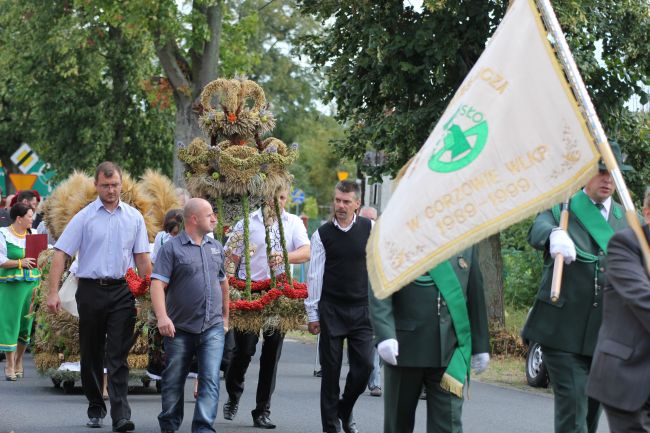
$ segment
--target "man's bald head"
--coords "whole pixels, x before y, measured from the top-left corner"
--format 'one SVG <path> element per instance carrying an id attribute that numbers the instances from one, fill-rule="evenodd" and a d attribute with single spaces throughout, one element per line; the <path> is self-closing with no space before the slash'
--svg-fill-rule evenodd
<path id="1" fill-rule="evenodd" d="M 207 201 L 201 198 L 190 198 L 187 202 L 184 208 L 183 213 L 186 230 L 190 235 L 196 233 L 202 236 L 213 231 L 216 224 L 216 217 L 213 211 L 211 204 Z"/>
<path id="2" fill-rule="evenodd" d="M 184 218 L 186 221 L 193 215 L 198 215 L 205 206 L 210 206 L 209 202 L 204 199 L 200 198 L 190 198 L 186 203 L 184 207 L 183 214 Z"/>
<path id="3" fill-rule="evenodd" d="M 373 221 L 377 219 L 377 210 L 374 208 L 369 206 L 365 206 L 360 210 L 359 215 L 368 219 L 373 220 Z"/>

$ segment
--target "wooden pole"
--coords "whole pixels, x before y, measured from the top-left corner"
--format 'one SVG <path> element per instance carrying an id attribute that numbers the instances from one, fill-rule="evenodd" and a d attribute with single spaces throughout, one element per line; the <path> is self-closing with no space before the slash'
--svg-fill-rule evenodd
<path id="1" fill-rule="evenodd" d="M 557 57 L 562 65 L 565 73 L 578 103 L 582 109 L 587 125 L 596 143 L 604 163 L 612 177 L 624 207 L 627 221 L 637 237 L 641 247 L 646 267 L 646 272 L 650 275 L 650 247 L 643 233 L 634 204 L 612 151 L 607 138 L 572 55 L 553 9 L 549 0 L 535 0 L 545 24 L 552 37 Z"/>
<path id="2" fill-rule="evenodd" d="M 564 256 L 558 253 L 555 258 L 550 294 L 551 302 L 556 303 L 560 296 L 564 262 Z M 563 204 L 560 219 L 560 223 L 559 227 L 566 232 L 568 228 L 569 212 L 569 202 L 567 199 Z"/>

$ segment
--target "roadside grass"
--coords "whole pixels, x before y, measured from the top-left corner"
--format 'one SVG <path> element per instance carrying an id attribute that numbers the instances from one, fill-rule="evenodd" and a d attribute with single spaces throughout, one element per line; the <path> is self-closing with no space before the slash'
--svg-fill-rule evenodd
<path id="1" fill-rule="evenodd" d="M 303 343 L 311 343 L 315 344 L 317 341 L 317 336 L 311 334 L 307 331 L 305 325 L 304 329 L 298 330 L 293 330 L 286 333 L 285 339 L 294 340 Z"/>
<path id="2" fill-rule="evenodd" d="M 527 310 L 506 308 L 505 328 L 498 330 L 491 329 L 492 356 L 488 369 L 480 375 L 472 375 L 472 380 L 487 383 L 538 393 L 551 394 L 550 388 L 533 388 L 527 384 L 525 372 L 525 353 L 526 349 L 520 337 L 520 333 L 527 316 Z M 306 344 L 316 344 L 317 336 L 312 335 L 305 329 L 290 331 L 286 334 L 286 338 Z"/>
<path id="3" fill-rule="evenodd" d="M 492 357 L 488 369 L 480 375 L 472 377 L 477 381 L 515 388 L 527 391 L 551 394 L 550 388 L 534 388 L 527 384 L 525 369 L 527 347 L 523 343 L 520 334 L 527 316 L 527 309 L 506 308 L 505 317 L 505 327 L 501 329 L 491 329 Z"/>

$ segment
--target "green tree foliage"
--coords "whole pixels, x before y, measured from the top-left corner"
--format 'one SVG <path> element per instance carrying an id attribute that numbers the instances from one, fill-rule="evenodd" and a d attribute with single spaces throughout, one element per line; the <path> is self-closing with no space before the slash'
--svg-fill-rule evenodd
<path id="1" fill-rule="evenodd" d="M 324 23 L 331 21 L 331 26 L 327 30 L 305 38 L 306 50 L 315 64 L 323 68 L 327 78 L 326 97 L 337 104 L 339 120 L 349 125 L 345 139 L 335 142 L 342 155 L 360 163 L 367 149 L 384 150 L 387 162 L 381 167 L 367 168 L 368 173 L 377 177 L 383 173 L 394 173 L 419 149 L 458 86 L 482 52 L 486 40 L 500 20 L 504 10 L 503 2 L 485 1 L 447 2 L 437 10 L 426 9 L 419 12 L 399 0 L 379 2 L 361 2 L 346 0 L 340 2 L 305 0 L 301 3 L 305 13 L 313 14 Z"/>
<path id="2" fill-rule="evenodd" d="M 296 179 L 296 185 L 305 191 L 306 195 L 314 197 L 319 205 L 326 206 L 332 202 L 334 186 L 338 180 L 337 175 L 337 170 L 340 166 L 340 159 L 329 144 L 330 140 L 342 139 L 343 131 L 332 117 L 316 114 L 314 113 L 310 116 L 303 116 L 299 124 L 293 124 L 294 131 L 286 132 L 294 137 L 296 142 L 300 144 L 300 154 L 298 163 L 293 166 L 291 170 Z M 322 214 L 327 214 L 325 210 Z"/>
<path id="3" fill-rule="evenodd" d="M 293 1 L 277 2 L 261 0 L 195 0 L 178 9 L 174 0 L 144 2 L 133 15 L 152 18 L 141 22 L 153 37 L 158 58 L 173 89 L 176 108 L 176 120 L 174 138 L 176 142 L 188 143 L 195 137 L 203 135 L 197 124 L 198 98 L 205 84 L 218 77 L 247 76 L 263 86 L 279 125 L 273 135 L 288 143 L 297 142 L 296 136 L 286 132 L 294 129 L 291 124 L 300 124 L 304 116 L 308 117 L 316 109 L 313 105 L 315 79 L 314 72 L 292 59 L 291 50 L 294 39 L 301 34 L 312 31 L 317 27 L 314 20 L 299 14 Z M 180 167 L 175 163 L 174 177 L 178 180 Z"/>
<path id="4" fill-rule="evenodd" d="M 368 148 L 386 151 L 387 161 L 384 167 L 368 168 L 369 174 L 377 176 L 383 172 L 394 174 L 421 146 L 456 90 L 484 49 L 485 43 L 504 15 L 507 2 L 502 0 L 469 0 L 461 1 L 427 0 L 423 11 L 415 11 L 409 3 L 398 0 L 375 2 L 302 0 L 303 11 L 328 24 L 327 30 L 305 38 L 306 50 L 315 64 L 324 69 L 327 79 L 326 97 L 338 104 L 338 120 L 350 124 L 345 140 L 336 143 L 343 155 L 359 162 Z M 638 84 L 648 82 L 650 59 L 647 54 L 650 36 L 650 18 L 647 0 L 631 0 L 613 2 L 606 0 L 561 0 L 552 2 L 601 119 L 610 135 L 616 131 L 616 118 L 624 109 L 624 103 L 634 94 L 640 95 L 644 103 L 648 98 Z M 622 143 L 624 149 L 639 149 L 639 142 Z M 596 55 L 600 46 L 602 53 L 600 58 Z"/>
<path id="5" fill-rule="evenodd" d="M 506 303 L 506 307 L 517 309 L 525 309 L 531 306 L 531 301 L 538 290 L 541 278 L 543 261 L 542 253 L 529 246 L 527 242 L 527 233 L 535 218 L 531 217 L 510 227 L 501 234 L 500 238 L 502 247 L 504 272 L 504 296 Z"/>
<path id="6" fill-rule="evenodd" d="M 338 155 L 330 145 L 330 141 L 343 139 L 343 128 L 331 117 L 321 112 L 315 102 L 321 75 L 308 65 L 301 63 L 296 52 L 297 41 L 320 28 L 314 19 L 299 12 L 294 1 L 272 2 L 265 0 L 243 1 L 235 10 L 240 22 L 248 19 L 256 23 L 256 29 L 247 40 L 242 42 L 247 53 L 257 60 L 243 68 L 231 70 L 229 75 L 244 74 L 262 85 L 277 120 L 277 126 L 272 135 L 288 143 L 298 143 L 300 147 L 300 160 L 290 168 L 295 178 L 294 186 L 304 190 L 307 196 L 316 199 L 315 210 L 320 205 L 328 205 L 331 200 L 333 187 L 337 180 L 336 172 L 341 163 Z"/>
<path id="7" fill-rule="evenodd" d="M 319 217 L 318 203 L 317 202 L 315 198 L 316 197 L 306 197 L 303 212 L 306 215 L 311 219 L 315 219 Z"/>
<path id="8" fill-rule="evenodd" d="M 99 8 L 95 2 L 8 0 L 0 4 L 0 114 L 0 139 L 3 143 L 1 156 L 5 161 L 21 142 L 27 142 L 47 161 L 53 164 L 62 176 L 74 169 L 92 169 L 100 160 L 109 159 L 119 162 L 132 173 L 139 174 L 146 168 L 159 168 L 166 172 L 171 172 L 172 114 L 153 79 L 159 73 L 151 59 L 153 44 L 125 22 L 117 10 Z"/>
<path id="9" fill-rule="evenodd" d="M 39 2 L 28 0 L 3 2 L 0 6 L 0 42 L 3 55 L 0 60 L 0 136 L 4 145 L 0 151 L 4 160 L 22 142 L 28 142 L 47 160 L 53 162 L 62 176 L 74 168 L 91 169 L 98 161 L 109 158 L 122 162 L 129 171 L 138 174 L 148 167 L 161 168 L 170 175 L 172 171 L 172 154 L 175 142 L 188 142 L 201 133 L 196 122 L 198 96 L 204 84 L 221 74 L 225 77 L 246 76 L 263 84 L 279 124 L 274 134 L 288 143 L 303 141 L 302 120 L 310 121 L 318 114 L 313 101 L 318 80 L 313 70 L 298 62 L 291 52 L 294 37 L 315 30 L 315 20 L 297 13 L 294 3 L 249 0 L 177 2 L 173 0 L 161 1 L 116 2 L 112 0 L 92 0 Z M 329 136 L 320 134 L 323 139 L 320 144 L 311 140 L 308 147 L 327 147 Z M 340 132 L 335 121 L 325 123 Z M 308 176 L 299 179 L 301 184 L 309 181 Z"/>
<path id="10" fill-rule="evenodd" d="M 422 145 L 458 87 L 482 52 L 486 42 L 504 15 L 508 2 L 504 0 L 425 0 L 423 10 L 415 10 L 408 1 L 392 0 L 379 2 L 344 0 L 302 0 L 300 4 L 304 12 L 318 18 L 326 30 L 304 37 L 305 51 L 327 76 L 326 99 L 337 103 L 339 121 L 348 125 L 344 139 L 335 142 L 338 152 L 360 164 L 366 151 L 372 149 L 384 151 L 387 156 L 385 166 L 363 168 L 377 179 L 382 173 L 395 174 Z M 603 125 L 610 137 L 619 141 L 638 171 L 627 178 L 633 193 L 639 199 L 648 178 L 648 114 L 630 113 L 624 105 L 636 93 L 644 104 L 649 98 L 640 85 L 648 82 L 649 69 L 650 21 L 649 6 L 647 0 L 556 0 L 553 5 Z M 507 230 L 504 243 L 506 290 L 512 292 L 514 302 L 519 303 L 536 290 L 539 275 L 525 270 L 541 260 L 525 244 L 525 233 L 520 225 Z M 486 276 L 488 280 L 499 281 L 493 276 Z"/>
<path id="11" fill-rule="evenodd" d="M 650 154 L 650 113 L 646 112 L 631 112 L 626 110 L 622 110 L 616 113 L 608 119 L 610 126 L 611 135 L 615 137 L 622 145 L 624 151 L 627 156 L 626 163 L 633 166 L 636 171 L 625 174 L 625 180 L 635 202 L 637 209 L 641 209 L 645 191 L 646 188 L 650 186 L 650 164 L 648 163 Z"/>

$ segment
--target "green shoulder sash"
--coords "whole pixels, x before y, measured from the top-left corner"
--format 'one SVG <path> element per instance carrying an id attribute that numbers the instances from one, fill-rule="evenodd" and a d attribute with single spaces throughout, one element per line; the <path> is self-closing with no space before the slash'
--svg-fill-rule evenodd
<path id="1" fill-rule="evenodd" d="M 570 206 L 570 210 L 582 224 L 589 234 L 596 242 L 603 252 L 607 253 L 607 245 L 610 239 L 614 235 L 614 230 L 604 218 L 598 209 L 587 195 L 581 190 L 574 195 L 571 199 Z M 553 207 L 553 214 L 559 214 L 559 208 Z M 616 212 L 613 202 L 611 212 Z"/>
<path id="2" fill-rule="evenodd" d="M 459 397 L 463 398 L 463 387 L 470 373 L 471 341 L 471 332 L 466 300 L 459 280 L 452 266 L 448 260 L 428 272 L 447 304 L 458 342 L 458 346 L 455 350 L 446 369 L 440 384 L 442 388 Z"/>

